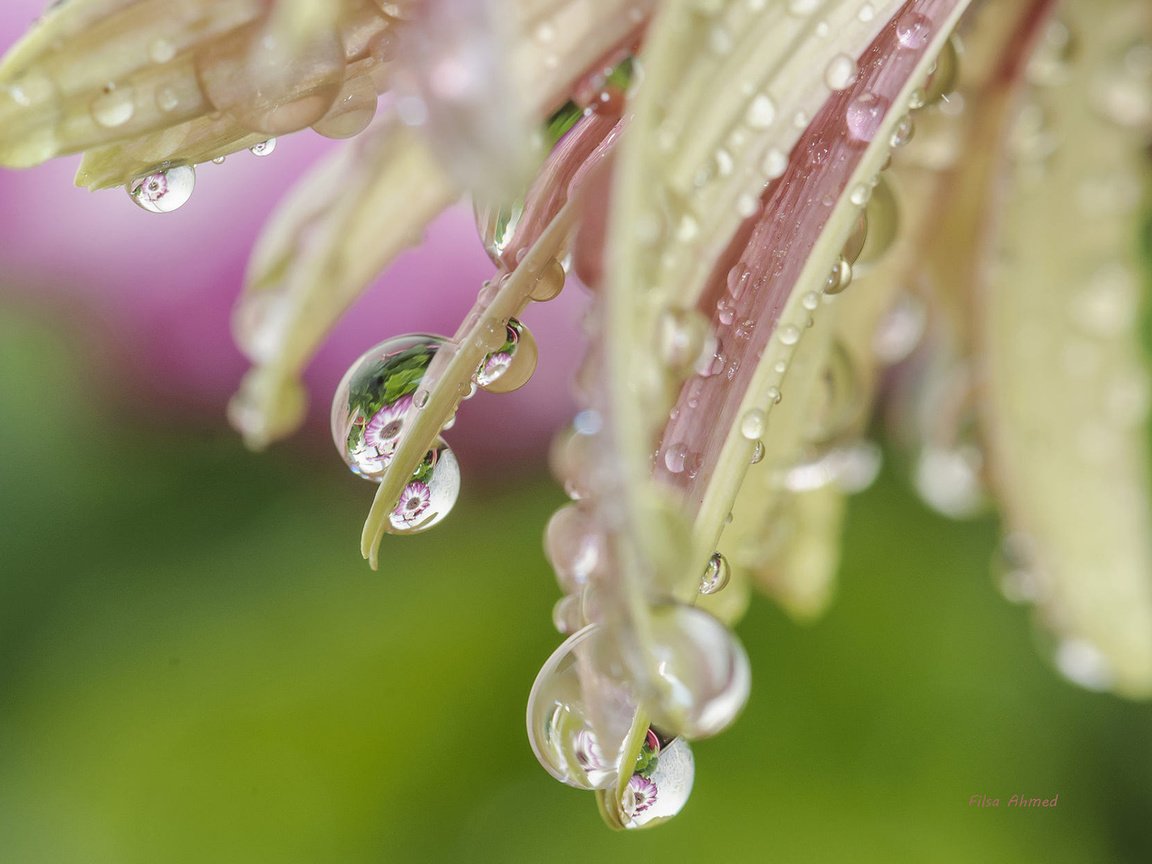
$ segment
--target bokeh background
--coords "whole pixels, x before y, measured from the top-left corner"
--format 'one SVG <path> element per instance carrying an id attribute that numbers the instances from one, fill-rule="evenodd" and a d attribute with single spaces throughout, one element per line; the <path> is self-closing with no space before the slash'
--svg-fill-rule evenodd
<path id="1" fill-rule="evenodd" d="M 535 672 L 560 640 L 549 623 L 557 592 L 539 546 L 547 514 L 565 500 L 543 468 L 548 434 L 566 418 L 566 381 L 578 358 L 579 289 L 527 319 L 541 342 L 542 372 L 525 394 L 473 399 L 451 434 L 464 462 L 465 490 L 457 512 L 430 535 L 387 539 L 380 574 L 367 569 L 356 546 L 372 489 L 345 471 L 323 429 L 324 404 L 347 363 L 376 340 L 412 329 L 450 332 L 488 270 L 463 212 L 450 216 L 358 306 L 319 358 L 309 381 L 317 410 L 301 436 L 262 455 L 246 452 L 222 420 L 226 401 L 244 366 L 227 337 L 229 311 L 252 239 L 288 183 L 327 145 L 304 134 L 262 160 L 240 155 L 202 171 L 197 192 L 185 210 L 161 218 L 136 210 L 121 192 L 94 195 L 69 188 L 70 163 L 0 177 L 0 861 L 4 864 L 336 864 L 654 860 L 728 862 L 1152 862 L 1152 708 L 1078 690 L 1051 672 L 1026 610 L 1005 603 L 989 576 L 999 534 L 992 518 L 959 525 L 934 516 L 915 500 L 897 466 L 852 503 L 838 599 L 826 618 L 799 627 L 766 601 L 756 600 L 740 629 L 755 669 L 752 701 L 732 731 L 696 746 L 697 788 L 681 817 L 649 833 L 614 835 L 602 825 L 591 797 L 556 784 L 536 765 L 523 732 L 523 710 Z M 3 10 L 2 47 L 10 44 L 37 4 L 19 0 Z M 1012 794 L 1060 799 L 1052 810 L 1007 809 Z M 1002 800 L 996 809 L 970 806 L 976 794 Z"/>

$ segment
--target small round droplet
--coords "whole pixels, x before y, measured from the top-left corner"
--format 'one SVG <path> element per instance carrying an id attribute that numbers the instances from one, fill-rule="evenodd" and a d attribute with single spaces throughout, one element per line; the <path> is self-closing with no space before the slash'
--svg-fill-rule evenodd
<path id="1" fill-rule="evenodd" d="M 510 318 L 505 326 L 503 343 L 485 356 L 473 377 L 476 384 L 488 392 L 499 393 L 511 392 L 523 386 L 530 378 L 536 367 L 538 352 L 535 340 L 528 328 L 515 318 Z"/>
<path id="2" fill-rule="evenodd" d="M 788 156 L 779 150 L 774 148 L 767 151 L 763 159 L 761 167 L 765 177 L 770 180 L 779 178 L 784 174 L 788 166 Z"/>
<path id="3" fill-rule="evenodd" d="M 219 165 L 223 165 L 226 160 L 226 156 L 221 155 L 214 158 L 210 161 L 214 164 Z"/>
<path id="4" fill-rule="evenodd" d="M 776 106 L 772 99 L 765 94 L 758 94 L 750 102 L 745 115 L 745 122 L 751 128 L 757 130 L 765 129 L 772 125 L 776 116 Z"/>
<path id="5" fill-rule="evenodd" d="M 834 91 L 844 90 L 854 82 L 858 73 L 857 64 L 853 58 L 845 54 L 837 54 L 828 64 L 825 70 L 824 80 L 828 87 Z"/>
<path id="6" fill-rule="evenodd" d="M 887 99 L 872 93 L 864 93 L 849 104 L 846 113 L 846 123 L 850 136 L 858 142 L 867 143 L 872 141 L 880 127 L 889 107 L 889 103 Z"/>
<path id="7" fill-rule="evenodd" d="M 262 142 L 256 144 L 249 148 L 251 153 L 256 156 L 261 157 L 267 156 L 274 152 L 277 143 L 275 138 L 270 138 Z"/>
<path id="8" fill-rule="evenodd" d="M 710 557 L 699 586 L 699 594 L 704 595 L 712 595 L 717 593 L 727 586 L 730 579 L 730 566 L 725 556 L 719 552 L 715 552 Z"/>
<path id="9" fill-rule="evenodd" d="M 92 102 L 91 109 L 92 116 L 98 124 L 107 128 L 113 128 L 121 126 L 131 120 L 135 112 L 134 91 L 131 87 L 117 88 L 111 86 Z"/>
<path id="10" fill-rule="evenodd" d="M 793 346 L 799 341 L 800 335 L 800 329 L 793 325 L 785 325 L 779 329 L 778 337 L 781 343 L 787 346 Z"/>
<path id="11" fill-rule="evenodd" d="M 454 454 L 441 438 L 437 438 L 405 486 L 397 503 L 390 516 L 391 534 L 415 534 L 428 530 L 443 521 L 451 511 L 458 497 L 460 486 L 460 469 Z"/>
<path id="12" fill-rule="evenodd" d="M 686 445 L 682 443 L 676 443 L 667 448 L 664 454 L 664 461 L 666 469 L 674 474 L 679 474 L 684 472 L 688 454 L 688 449 Z"/>
<path id="13" fill-rule="evenodd" d="M 337 387 L 332 406 L 331 427 L 334 442 L 343 459 L 357 475 L 376 480 L 382 475 L 398 447 L 403 429 L 410 422 L 417 405 L 417 393 L 423 393 L 426 402 L 428 391 L 419 389 L 425 373 L 435 354 L 448 341 L 442 337 L 425 334 L 413 334 L 386 340 L 362 355 L 351 367 Z"/>
<path id="14" fill-rule="evenodd" d="M 141 208 L 154 213 L 165 213 L 174 211 L 184 205 L 190 198 L 195 185 L 195 169 L 188 165 L 176 165 L 136 178 L 126 188 L 131 199 Z"/>
<path id="15" fill-rule="evenodd" d="M 742 436 L 749 440 L 756 440 L 762 437 L 766 428 L 767 418 L 765 412 L 759 409 L 750 409 L 744 415 L 741 420 L 740 429 Z"/>
<path id="16" fill-rule="evenodd" d="M 152 62 L 159 64 L 167 63 L 176 56 L 176 47 L 174 43 L 167 39 L 163 38 L 158 38 L 153 40 L 149 47 L 149 56 Z"/>
<path id="17" fill-rule="evenodd" d="M 914 11 L 907 11 L 898 18 L 896 26 L 896 33 L 899 44 L 902 48 L 910 50 L 920 50 L 928 43 L 932 35 L 932 23 L 928 18 Z"/>

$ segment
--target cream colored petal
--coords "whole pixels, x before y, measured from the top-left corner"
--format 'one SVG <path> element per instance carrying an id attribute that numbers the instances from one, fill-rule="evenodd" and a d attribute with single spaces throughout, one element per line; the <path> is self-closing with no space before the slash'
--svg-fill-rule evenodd
<path id="1" fill-rule="evenodd" d="M 288 197 L 266 229 L 253 254 L 244 291 L 235 314 L 235 333 L 238 344 L 255 364 L 232 408 L 232 418 L 251 446 L 260 447 L 291 431 L 294 418 L 289 410 L 301 371 L 342 313 L 381 270 L 406 247 L 419 241 L 424 227 L 459 194 L 412 131 L 395 122 L 384 123 L 323 161 Z"/>
<path id="2" fill-rule="evenodd" d="M 1059 638 L 1054 661 L 1064 674 L 1084 685 L 1133 697 L 1152 697 L 1152 514 L 1149 501 L 1147 445 L 1150 383 L 1140 343 L 1143 301 L 1141 262 L 1133 223 L 1149 182 L 1141 134 L 1129 126 L 1137 115 L 1131 110 L 1116 112 L 1112 98 L 1139 92 L 1141 70 L 1128 64 L 1133 46 L 1152 44 L 1152 9 L 1145 2 L 1070 2 L 1060 12 L 1078 43 L 1067 76 L 1021 95 L 1011 171 L 996 180 L 1004 190 L 1003 231 L 989 274 L 980 320 L 986 428 L 998 492 L 1006 505 L 1008 524 L 1033 552 L 1020 565 L 1032 575 L 1040 618 Z M 1144 104 L 1152 108 L 1152 91 L 1144 77 Z"/>

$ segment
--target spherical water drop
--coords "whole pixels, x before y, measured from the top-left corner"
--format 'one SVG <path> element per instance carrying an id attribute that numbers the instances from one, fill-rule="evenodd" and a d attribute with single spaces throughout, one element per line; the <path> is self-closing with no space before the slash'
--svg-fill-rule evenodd
<path id="1" fill-rule="evenodd" d="M 249 148 L 251 153 L 256 156 L 261 157 L 267 156 L 274 152 L 277 143 L 275 138 L 270 138 L 262 142 L 256 144 Z"/>
<path id="2" fill-rule="evenodd" d="M 664 746 L 649 761 L 643 772 L 636 772 L 629 780 L 617 805 L 618 817 L 623 828 L 630 830 L 654 825 L 673 817 L 681 811 L 690 796 L 694 780 L 694 759 L 689 744 L 682 738 L 676 738 Z"/>
<path id="3" fill-rule="evenodd" d="M 875 17 L 875 8 L 869 3 L 864 3 L 858 11 L 857 17 L 859 21 L 866 23 L 872 21 Z"/>
<path id="4" fill-rule="evenodd" d="M 437 438 L 404 488 L 397 504 L 390 515 L 391 533 L 400 534 L 415 534 L 428 530 L 443 521 L 451 511 L 458 497 L 460 486 L 460 469 L 454 454 L 441 438 Z"/>
<path id="5" fill-rule="evenodd" d="M 555 298 L 561 293 L 566 281 L 566 270 L 559 260 L 553 259 L 542 268 L 537 276 L 536 282 L 530 293 L 531 299 L 537 302 L 546 302 Z"/>
<path id="6" fill-rule="evenodd" d="M 740 430 L 742 436 L 751 441 L 759 439 L 764 433 L 766 427 L 767 417 L 765 412 L 759 409 L 750 409 L 744 415 L 741 420 Z"/>
<path id="7" fill-rule="evenodd" d="M 828 87 L 835 91 L 844 90 L 854 82 L 858 73 L 857 64 L 853 58 L 845 54 L 837 54 L 828 64 L 825 70 L 824 80 Z"/>
<path id="8" fill-rule="evenodd" d="M 765 129 L 772 125 L 776 116 L 776 106 L 772 99 L 765 94 L 757 94 L 749 104 L 745 117 L 745 122 L 750 128 L 758 130 Z"/>
<path id="9" fill-rule="evenodd" d="M 585 585 L 597 567 L 604 562 L 605 550 L 603 537 L 597 528 L 590 509 L 582 504 L 569 504 L 555 512 L 546 526 L 544 540 L 544 552 L 554 570 L 560 587 L 567 592 L 577 591 Z"/>
<path id="10" fill-rule="evenodd" d="M 107 128 L 113 128 L 124 125 L 135 115 L 134 92 L 131 87 L 119 88 L 109 85 L 102 94 L 94 100 L 91 106 L 92 116 L 98 124 Z"/>
<path id="11" fill-rule="evenodd" d="M 782 176 L 785 172 L 788 166 L 788 156 L 779 150 L 774 148 L 767 151 L 764 157 L 760 168 L 767 179 L 776 179 Z"/>
<path id="12" fill-rule="evenodd" d="M 812 13 L 819 5 L 819 0 L 789 0 L 788 7 L 789 13 L 799 17 L 806 16 Z"/>
<path id="13" fill-rule="evenodd" d="M 156 102 L 161 111 L 168 112 L 175 110 L 179 105 L 179 96 L 175 89 L 171 87 L 160 87 L 156 93 Z"/>
<path id="14" fill-rule="evenodd" d="M 849 104 L 846 113 L 846 124 L 851 137 L 859 142 L 867 143 L 872 141 L 880 127 L 889 106 L 888 100 L 873 93 L 864 93 Z"/>
<path id="15" fill-rule="evenodd" d="M 910 50 L 920 50 L 930 41 L 933 29 L 932 22 L 926 17 L 914 11 L 906 11 L 897 19 L 896 30 L 897 40 L 902 48 Z"/>
<path id="16" fill-rule="evenodd" d="M 417 406 L 415 397 L 424 375 L 435 354 L 448 341 L 442 337 L 425 334 L 413 334 L 386 340 L 362 355 L 351 367 L 338 386 L 332 403 L 331 428 L 334 442 L 343 459 L 357 475 L 376 480 L 382 475 L 397 449 L 403 429 L 411 420 Z"/>
<path id="17" fill-rule="evenodd" d="M 476 384 L 488 392 L 501 393 L 511 392 L 523 386 L 530 378 L 536 367 L 538 352 L 535 340 L 528 328 L 515 318 L 510 318 L 504 328 L 504 342 L 485 356 L 473 377 Z"/>
<path id="18" fill-rule="evenodd" d="M 226 156 L 222 155 L 213 158 L 211 161 L 214 164 L 219 165 L 223 164 L 226 160 Z"/>
<path id="19" fill-rule="evenodd" d="M 764 458 L 766 451 L 763 441 L 757 440 L 754 445 L 753 452 L 750 458 L 750 464 L 754 465 L 760 463 Z"/>
<path id="20" fill-rule="evenodd" d="M 674 474 L 679 474 L 684 472 L 688 455 L 688 449 L 686 445 L 682 443 L 676 443 L 667 448 L 664 454 L 664 461 L 666 469 Z"/>
<path id="21" fill-rule="evenodd" d="M 565 641 L 544 664 L 534 683 L 528 700 L 527 723 L 529 740 L 534 753 L 547 772 L 565 784 L 587 790 L 609 787 L 617 777 L 623 739 L 613 742 L 600 742 L 592 727 L 592 718 L 581 681 L 581 667 L 590 663 L 597 627 L 593 625 L 578 632 Z"/>
<path id="22" fill-rule="evenodd" d="M 319 134 L 331 139 L 345 139 L 357 135 L 368 127 L 376 114 L 378 98 L 376 91 L 368 77 L 361 77 L 348 80 L 331 107 L 323 117 L 315 122 L 312 128 Z"/>
<path id="23" fill-rule="evenodd" d="M 800 335 L 800 329 L 793 325 L 785 325 L 779 329 L 778 337 L 781 343 L 787 346 L 793 346 L 799 341 Z"/>
<path id="24" fill-rule="evenodd" d="M 174 211 L 185 204 L 191 196 L 195 185 L 195 171 L 192 166 L 184 165 L 168 167 L 136 179 L 126 187 L 129 195 L 138 206 L 153 213 L 165 213 Z"/>
<path id="25" fill-rule="evenodd" d="M 720 621 L 701 609 L 689 606 L 669 606 L 655 611 L 651 619 L 644 676 L 647 680 L 651 698 L 645 704 L 659 728 L 694 738 L 708 737 L 719 733 L 733 721 L 747 700 L 750 688 L 750 670 L 747 656 L 737 639 Z"/>
<path id="26" fill-rule="evenodd" d="M 724 555 L 719 552 L 715 552 L 711 556 L 706 567 L 699 586 L 699 594 L 704 595 L 713 595 L 722 590 L 728 583 L 730 579 L 730 565 Z"/>
<path id="27" fill-rule="evenodd" d="M 850 201 L 855 205 L 861 207 L 867 203 L 871 196 L 872 188 L 869 184 L 862 183 L 856 185 L 850 194 Z"/>
<path id="28" fill-rule="evenodd" d="M 149 50 L 149 56 L 152 62 L 159 64 L 167 63 L 175 57 L 177 52 L 175 44 L 169 40 L 164 38 L 157 38 L 150 43 Z"/>

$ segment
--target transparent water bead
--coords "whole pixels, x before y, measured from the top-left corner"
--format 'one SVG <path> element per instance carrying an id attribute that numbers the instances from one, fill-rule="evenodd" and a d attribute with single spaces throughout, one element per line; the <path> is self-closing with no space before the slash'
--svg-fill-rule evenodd
<path id="1" fill-rule="evenodd" d="M 493 206 L 476 201 L 474 205 L 475 218 L 483 245 L 493 263 L 497 266 L 503 266 L 502 257 L 510 245 L 523 212 L 524 202 L 518 201 L 500 206 Z"/>
<path id="2" fill-rule="evenodd" d="M 137 178 L 126 187 L 129 197 L 142 209 L 155 213 L 165 213 L 177 210 L 189 200 L 195 187 L 195 169 L 189 165 L 174 165 Z"/>
<path id="3" fill-rule="evenodd" d="M 714 552 L 710 558 L 703 575 L 698 590 L 701 595 L 712 595 L 717 593 L 727 586 L 730 579 L 730 566 L 725 556 L 718 552 Z"/>
<path id="4" fill-rule="evenodd" d="M 370 479 L 376 479 L 383 473 L 396 450 L 405 424 L 416 409 L 415 397 L 434 354 L 448 341 L 442 337 L 428 334 L 413 334 L 393 338 L 379 344 L 361 356 L 351 367 L 338 386 L 333 400 L 331 422 L 333 439 L 338 451 L 355 474 Z"/>
<path id="5" fill-rule="evenodd" d="M 402 491 L 400 499 L 390 515 L 391 532 L 398 534 L 415 534 L 430 529 L 444 520 L 455 505 L 460 490 L 460 471 L 458 461 L 451 450 L 442 439 L 438 437 Z"/>
<path id="6" fill-rule="evenodd" d="M 270 138 L 251 147 L 249 149 L 252 154 L 259 157 L 264 157 L 269 155 L 274 152 L 277 142 L 275 138 Z"/>
<path id="7" fill-rule="evenodd" d="M 591 625 L 569 637 L 544 664 L 533 685 L 527 707 L 527 731 L 534 754 L 548 773 L 565 784 L 584 790 L 607 788 L 614 783 L 618 774 L 618 748 L 604 748 L 594 732 L 580 677 L 580 666 L 588 662 L 597 628 Z"/>
<path id="8" fill-rule="evenodd" d="M 655 610 L 651 620 L 644 669 L 640 670 L 651 698 L 644 702 L 658 727 L 692 738 L 704 738 L 717 734 L 733 722 L 746 702 L 750 691 L 750 667 L 746 653 L 737 639 L 718 619 L 696 607 L 674 605 Z"/>
<path id="9" fill-rule="evenodd" d="M 682 738 L 677 738 L 665 744 L 649 757 L 642 751 L 641 757 L 642 763 L 626 784 L 618 802 L 619 819 L 625 830 L 650 827 L 675 816 L 682 810 L 690 796 L 694 781 L 694 759 L 689 743 Z M 652 752 L 646 742 L 645 750 Z M 650 730 L 648 735 L 653 736 L 654 732 Z"/>
<path id="10" fill-rule="evenodd" d="M 503 341 L 484 357 L 474 376 L 475 384 L 489 392 L 499 393 L 510 392 L 520 388 L 528 381 L 535 370 L 538 357 L 538 347 L 529 329 L 515 318 L 510 318 L 504 328 Z M 498 332 L 499 325 L 493 323 L 493 331 Z"/>
<path id="11" fill-rule="evenodd" d="M 865 143 L 871 142 L 879 129 L 890 106 L 889 100 L 873 93 L 864 93 L 850 103 L 846 111 L 846 124 L 851 138 L 858 142 Z"/>

